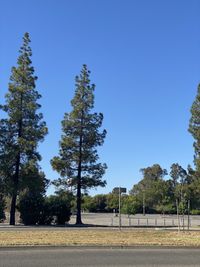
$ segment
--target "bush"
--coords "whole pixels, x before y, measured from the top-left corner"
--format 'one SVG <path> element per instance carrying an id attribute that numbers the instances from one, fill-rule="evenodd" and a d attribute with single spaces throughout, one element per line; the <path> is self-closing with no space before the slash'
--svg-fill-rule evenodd
<path id="1" fill-rule="evenodd" d="M 44 195 L 28 192 L 27 192 L 20 196 L 18 207 L 18 209 L 20 212 L 20 217 L 22 222 L 26 225 L 33 225 L 37 224 L 42 225 L 50 225 L 53 221 L 55 217 L 55 224 L 64 224 L 70 220 L 71 210 L 71 203 L 72 195 L 66 192 L 61 192 L 56 195 L 54 195 L 47 197 L 42 196 Z"/>
<path id="2" fill-rule="evenodd" d="M 194 210 L 191 210 L 191 215 L 200 215 L 200 210 L 196 209 L 192 209 Z"/>
<path id="3" fill-rule="evenodd" d="M 71 212 L 71 206 L 72 194 L 65 192 L 61 191 L 63 192 L 59 192 L 57 195 L 53 195 L 46 198 L 46 205 L 49 211 L 51 216 L 56 218 L 55 223 L 61 225 L 62 225 L 69 221 L 70 220 Z"/>
<path id="4" fill-rule="evenodd" d="M 156 208 L 157 213 L 162 214 L 175 214 L 176 212 L 176 207 L 174 207 L 173 203 L 169 203 L 165 204 L 157 205 Z"/>
<path id="5" fill-rule="evenodd" d="M 44 207 L 44 197 L 40 194 L 33 193 L 29 192 L 26 192 L 20 196 L 18 207 L 17 207 L 20 213 L 20 218 L 22 223 L 26 225 L 34 225 L 39 223 L 42 211 Z"/>
<path id="6" fill-rule="evenodd" d="M 44 202 L 41 210 L 40 213 L 38 221 L 39 226 L 40 225 L 51 225 L 54 219 L 54 218 L 51 211 L 51 206 L 48 201 L 47 199 L 49 198 L 45 197 L 44 200 Z"/>

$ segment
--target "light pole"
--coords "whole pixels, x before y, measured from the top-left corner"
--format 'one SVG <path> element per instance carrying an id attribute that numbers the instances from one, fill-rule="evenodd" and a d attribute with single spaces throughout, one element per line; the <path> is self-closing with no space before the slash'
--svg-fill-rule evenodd
<path id="1" fill-rule="evenodd" d="M 119 228 L 121 231 L 121 193 L 126 193 L 126 188 L 119 187 L 115 187 L 113 190 L 113 193 L 118 194 L 118 198 L 119 204 L 118 203 L 119 207 L 118 206 L 119 209 Z"/>
<path id="2" fill-rule="evenodd" d="M 189 232 L 190 222 L 190 199 L 188 199 L 188 230 Z"/>
<path id="3" fill-rule="evenodd" d="M 143 216 L 145 216 L 145 189 L 143 192 Z"/>
<path id="4" fill-rule="evenodd" d="M 119 228 L 121 231 L 121 187 L 119 187 Z"/>
<path id="5" fill-rule="evenodd" d="M 180 223 L 179 210 L 179 204 L 178 199 L 176 199 L 177 213 L 178 229 L 178 232 L 180 232 Z"/>

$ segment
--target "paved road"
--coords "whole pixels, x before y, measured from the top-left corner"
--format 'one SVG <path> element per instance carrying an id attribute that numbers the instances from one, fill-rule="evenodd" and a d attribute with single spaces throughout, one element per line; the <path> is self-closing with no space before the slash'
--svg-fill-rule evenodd
<path id="1" fill-rule="evenodd" d="M 190 266 L 200 266 L 200 249 L 175 249 L 177 248 L 169 249 L 145 248 L 121 249 L 108 249 L 102 248 L 98 249 L 88 248 L 18 248 L 7 249 L 5 248 L 0 250 L 0 267 L 39 267 L 84 266 L 121 266 L 137 266 L 142 267 L 160 266 L 164 267 L 175 266 L 183 267 Z"/>

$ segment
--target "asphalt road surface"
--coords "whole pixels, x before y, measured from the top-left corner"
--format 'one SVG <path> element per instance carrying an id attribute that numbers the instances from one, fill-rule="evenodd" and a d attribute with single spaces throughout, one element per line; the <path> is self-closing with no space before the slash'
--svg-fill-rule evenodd
<path id="1" fill-rule="evenodd" d="M 132 248 L 125 249 L 97 248 L 8 248 L 4 248 L 0 250 L 0 267 L 39 267 L 84 266 L 135 266 L 144 266 L 148 267 L 155 266 L 194 266 L 200 266 L 200 249 L 185 249 L 175 248 L 171 249 L 167 248 Z"/>

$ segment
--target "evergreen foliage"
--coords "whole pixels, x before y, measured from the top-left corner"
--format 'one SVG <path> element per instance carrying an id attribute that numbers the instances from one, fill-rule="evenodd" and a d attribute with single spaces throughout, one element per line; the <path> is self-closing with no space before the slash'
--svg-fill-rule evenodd
<path id="1" fill-rule="evenodd" d="M 46 197 L 42 194 L 38 192 L 26 191 L 20 197 L 18 208 L 20 212 L 20 217 L 22 222 L 26 225 L 51 225 L 54 220 L 54 224 L 63 225 L 70 220 L 71 212 L 71 206 L 72 194 L 67 192 L 60 192 L 55 195 L 53 195 Z"/>
<path id="2" fill-rule="evenodd" d="M 72 194 L 68 192 L 61 191 L 54 195 L 50 196 L 46 198 L 46 200 L 45 204 L 47 205 L 51 216 L 55 218 L 55 223 L 58 225 L 63 225 L 70 220 L 71 212 L 71 203 L 73 198 Z"/>
<path id="3" fill-rule="evenodd" d="M 39 193 L 35 192 L 27 191 L 21 195 L 19 200 L 18 209 L 20 213 L 20 218 L 22 223 L 26 225 L 32 225 L 39 224 L 40 218 L 43 215 L 41 215 L 44 208 L 44 202 L 45 200 L 43 195 Z"/>
<path id="4" fill-rule="evenodd" d="M 196 167 L 196 171 L 200 174 L 200 84 L 199 84 L 197 92 L 196 98 L 193 103 L 191 109 L 191 118 L 189 124 L 189 131 L 192 135 L 195 140 L 193 145 L 194 147 L 195 152 L 194 161 Z"/>
<path id="5" fill-rule="evenodd" d="M 76 224 L 82 224 L 81 215 L 81 190 L 99 186 L 105 186 L 106 182 L 101 179 L 105 172 L 106 165 L 98 162 L 99 157 L 97 151 L 97 146 L 101 146 L 103 144 L 106 133 L 106 129 L 101 132 L 98 130 L 102 125 L 103 117 L 103 113 L 92 113 L 91 111 L 94 106 L 94 93 L 95 85 L 90 83 L 89 76 L 90 72 L 84 64 L 80 74 L 80 75 L 75 78 L 75 95 L 71 102 L 72 110 L 70 113 L 66 113 L 62 122 L 62 129 L 63 133 L 61 138 L 59 156 L 53 158 L 51 162 L 53 169 L 59 172 L 62 178 L 58 181 L 61 185 L 65 185 L 68 178 L 70 182 L 70 186 L 73 186 L 77 192 L 77 215 Z"/>
<path id="6" fill-rule="evenodd" d="M 0 158 L 1 174 L 4 180 L 6 188 L 6 192 L 12 197 L 10 213 L 10 224 L 15 225 L 15 219 L 16 201 L 20 191 L 26 187 L 25 181 L 30 175 L 28 170 L 38 168 L 37 162 L 41 159 L 41 157 L 37 150 L 38 142 L 43 140 L 47 132 L 47 129 L 41 113 L 37 113 L 40 106 L 37 101 L 41 97 L 35 88 L 35 83 L 37 78 L 34 74 L 34 69 L 31 60 L 32 52 L 29 45 L 30 41 L 29 34 L 25 33 L 22 47 L 20 48 L 17 66 L 12 68 L 8 92 L 5 97 L 6 99 L 5 105 L 1 105 L 1 109 L 7 114 L 5 118 L 0 120 Z"/>

